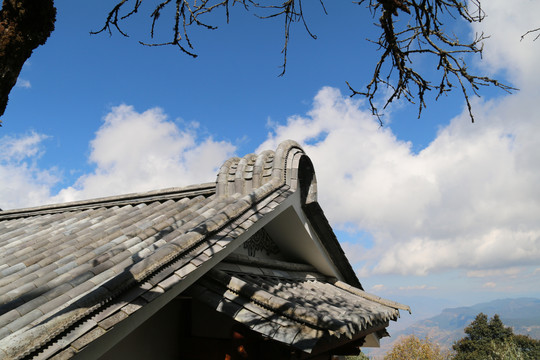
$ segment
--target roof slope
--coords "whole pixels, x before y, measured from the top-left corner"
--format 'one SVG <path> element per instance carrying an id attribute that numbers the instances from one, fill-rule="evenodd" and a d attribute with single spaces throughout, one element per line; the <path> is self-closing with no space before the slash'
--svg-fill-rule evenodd
<path id="1" fill-rule="evenodd" d="M 360 286 L 316 200 L 316 183 L 311 162 L 299 145 L 292 141 L 286 141 L 275 150 L 228 160 L 221 168 L 216 183 L 34 208 L 0 212 L 0 359 L 19 359 L 29 355 L 45 358 L 61 353 L 69 357 L 94 339 L 104 334 L 112 326 L 147 304 L 157 304 L 156 299 L 167 299 L 178 295 L 238 247 L 237 239 L 254 233 L 263 226 L 268 216 L 298 190 L 310 215 L 322 222 L 318 226 L 330 254 L 344 278 L 351 285 Z"/>

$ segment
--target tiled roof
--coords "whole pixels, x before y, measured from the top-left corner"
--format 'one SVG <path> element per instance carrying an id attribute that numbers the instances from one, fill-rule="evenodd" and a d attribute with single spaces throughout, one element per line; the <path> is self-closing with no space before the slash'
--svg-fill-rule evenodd
<path id="1" fill-rule="evenodd" d="M 312 266 L 290 263 L 281 264 L 275 261 L 265 263 L 252 258 L 239 259 L 235 256 L 231 256 L 210 271 L 187 291 L 193 297 L 267 337 L 285 343 L 303 351 L 310 352 L 322 337 L 346 337 L 351 339 L 357 334 L 380 325 L 387 326 L 388 320 L 396 320 L 399 316 L 399 309 L 409 309 L 400 304 L 378 298 L 361 290 L 319 273 Z"/>
<path id="2" fill-rule="evenodd" d="M 236 240 L 254 233 L 263 226 L 268 216 L 298 190 L 302 192 L 307 212 L 316 218 L 330 256 L 347 282 L 357 287 L 361 287 L 315 199 L 315 179 L 309 160 L 297 143 L 286 141 L 275 150 L 228 160 L 221 168 L 216 183 L 135 194 L 26 209 L 0 212 L 0 359 L 19 359 L 30 356 L 37 358 L 69 358 L 139 309 L 177 296 L 230 254 L 239 245 Z"/>

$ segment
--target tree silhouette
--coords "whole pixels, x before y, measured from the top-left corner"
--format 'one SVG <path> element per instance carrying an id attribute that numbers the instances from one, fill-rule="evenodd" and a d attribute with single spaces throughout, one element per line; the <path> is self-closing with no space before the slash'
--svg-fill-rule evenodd
<path id="1" fill-rule="evenodd" d="M 0 11 L 0 117 L 4 114 L 8 100 L 8 96 L 11 90 L 16 83 L 19 74 L 25 61 L 30 57 L 34 49 L 44 44 L 54 29 L 54 25 L 56 17 L 56 10 L 53 4 L 53 0 L 3 0 L 2 8 Z"/>
<path id="2" fill-rule="evenodd" d="M 514 335 L 512 329 L 505 326 L 498 315 L 494 315 L 488 322 L 488 316 L 480 312 L 472 323 L 465 328 L 465 337 L 457 341 L 453 346 L 456 353 L 454 360 L 501 359 L 499 360 L 514 359 L 536 360 L 540 354 L 540 341 L 521 335 Z"/>

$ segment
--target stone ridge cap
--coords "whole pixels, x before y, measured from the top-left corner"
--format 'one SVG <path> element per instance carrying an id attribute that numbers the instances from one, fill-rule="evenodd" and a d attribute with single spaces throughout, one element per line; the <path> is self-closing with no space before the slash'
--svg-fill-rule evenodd
<path id="1" fill-rule="evenodd" d="M 92 199 L 45 205 L 41 206 L 17 209 L 0 211 L 0 220 L 53 213 L 64 211 L 77 210 L 93 208 L 104 206 L 109 207 L 117 205 L 123 205 L 169 199 L 173 199 L 187 197 L 194 197 L 200 195 L 211 195 L 215 193 L 216 187 L 216 182 L 209 182 L 200 184 L 185 186 L 187 187 L 174 187 L 163 189 L 137 193 L 132 193 Z"/>

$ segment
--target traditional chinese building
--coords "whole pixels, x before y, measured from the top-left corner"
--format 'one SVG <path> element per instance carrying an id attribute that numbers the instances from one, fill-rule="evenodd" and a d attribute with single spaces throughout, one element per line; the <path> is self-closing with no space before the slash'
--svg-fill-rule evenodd
<path id="1" fill-rule="evenodd" d="M 0 359 L 245 359 L 330 359 L 334 355 L 356 354 L 360 346 L 377 346 L 391 320 L 397 320 L 400 309 L 410 310 L 407 306 L 366 293 L 345 256 L 317 200 L 317 184 L 312 163 L 299 145 L 287 140 L 275 150 L 227 160 L 220 169 L 216 182 L 150 192 L 0 212 Z"/>

